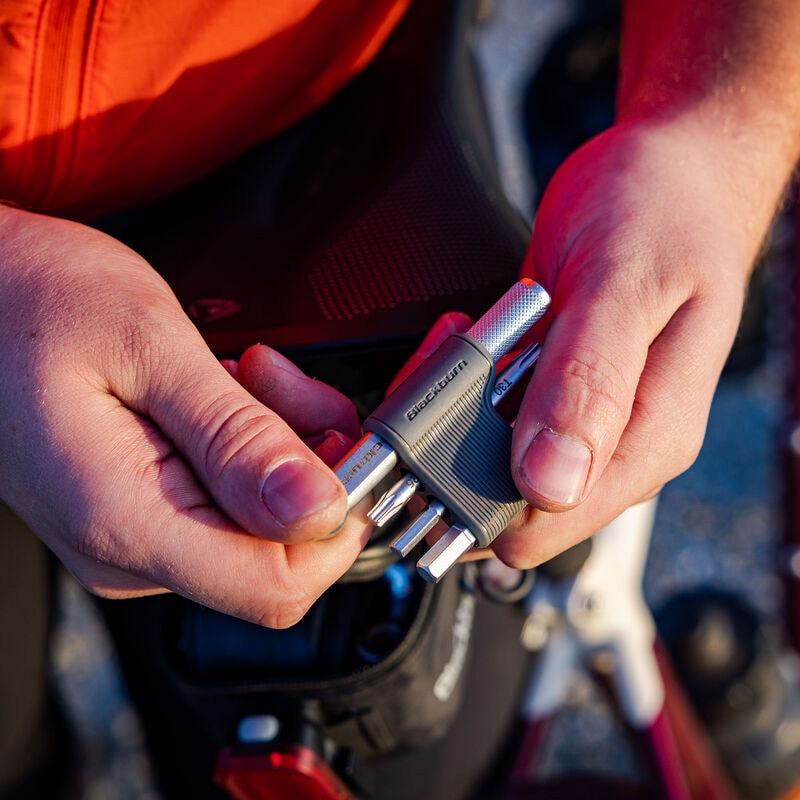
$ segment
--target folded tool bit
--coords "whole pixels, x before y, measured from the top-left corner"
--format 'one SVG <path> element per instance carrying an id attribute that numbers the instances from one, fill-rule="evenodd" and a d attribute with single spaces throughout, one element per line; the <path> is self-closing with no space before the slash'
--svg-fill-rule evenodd
<path id="1" fill-rule="evenodd" d="M 538 344 L 525 350 L 497 377 L 496 364 L 545 313 L 550 299 L 544 288 L 525 278 L 515 285 L 464 334 L 453 334 L 386 398 L 364 423 L 365 436 L 334 469 L 346 489 L 350 509 L 365 497 L 401 463 L 403 476 L 374 506 L 368 515 L 378 526 L 386 523 L 419 491 L 430 501 L 428 506 L 391 545 L 398 554 L 406 556 L 442 518 L 452 526 L 418 561 L 417 569 L 425 580 L 437 582 L 456 561 L 474 546 L 487 547 L 525 505 L 515 486 L 510 471 L 511 425 L 494 410 L 503 397 L 529 372 L 539 355 Z"/>

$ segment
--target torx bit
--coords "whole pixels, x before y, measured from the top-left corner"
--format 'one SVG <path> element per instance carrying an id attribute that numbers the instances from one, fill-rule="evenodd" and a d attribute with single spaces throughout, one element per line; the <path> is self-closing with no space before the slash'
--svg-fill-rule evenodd
<path id="1" fill-rule="evenodd" d="M 443 504 L 437 500 L 432 500 L 424 511 L 410 523 L 400 535 L 390 545 L 391 550 L 402 558 L 408 555 L 413 549 L 435 526 L 443 516 L 446 510 Z"/>
<path id="2" fill-rule="evenodd" d="M 366 515 L 376 526 L 381 527 L 398 513 L 412 498 L 420 484 L 420 480 L 410 473 L 405 473 L 380 499 Z"/>
<path id="3" fill-rule="evenodd" d="M 476 538 L 466 527 L 460 524 L 455 524 L 417 561 L 417 570 L 421 577 L 428 582 L 437 583 L 451 567 L 476 544 Z"/>
<path id="4" fill-rule="evenodd" d="M 504 397 L 527 375 L 536 363 L 541 353 L 541 346 L 538 342 L 529 345 L 515 357 L 509 363 L 497 377 L 492 394 L 492 405 L 496 408 Z"/>

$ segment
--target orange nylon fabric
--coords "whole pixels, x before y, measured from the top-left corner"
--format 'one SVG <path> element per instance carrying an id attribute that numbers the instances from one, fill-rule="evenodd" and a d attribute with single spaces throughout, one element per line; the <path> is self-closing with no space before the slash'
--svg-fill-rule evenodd
<path id="1" fill-rule="evenodd" d="M 192 181 L 292 123 L 329 98 L 370 61 L 400 19 L 411 0 L 0 0 L 0 197 L 30 209 L 76 217 L 101 214 L 142 203 Z"/>

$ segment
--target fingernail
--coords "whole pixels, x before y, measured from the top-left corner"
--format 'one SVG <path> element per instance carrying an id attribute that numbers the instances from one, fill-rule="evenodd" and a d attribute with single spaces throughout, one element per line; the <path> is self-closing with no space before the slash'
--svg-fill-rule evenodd
<path id="1" fill-rule="evenodd" d="M 327 480 L 319 469 L 302 460 L 290 460 L 280 464 L 268 474 L 261 491 L 262 501 L 270 513 L 284 526 L 289 526 L 336 501 L 339 493 L 333 479 Z"/>
<path id="2" fill-rule="evenodd" d="M 341 531 L 345 524 L 347 520 L 347 515 L 340 523 L 339 523 L 335 529 L 328 534 L 323 537 L 323 541 L 333 538 Z"/>
<path id="3" fill-rule="evenodd" d="M 325 432 L 324 438 L 317 446 L 313 448 L 315 454 L 328 466 L 332 468 L 346 455 L 353 446 L 353 442 L 343 434 L 334 430 L 329 430 Z"/>
<path id="4" fill-rule="evenodd" d="M 586 483 L 592 459 L 591 450 L 581 442 L 561 435 L 547 428 L 543 428 L 535 436 L 521 462 L 522 478 L 534 492 L 546 499 L 562 505 L 572 505 L 581 500 Z"/>
<path id="5" fill-rule="evenodd" d="M 265 347 L 266 353 L 272 364 L 295 375 L 302 377 L 307 377 L 303 371 L 290 360 L 272 348 Z"/>

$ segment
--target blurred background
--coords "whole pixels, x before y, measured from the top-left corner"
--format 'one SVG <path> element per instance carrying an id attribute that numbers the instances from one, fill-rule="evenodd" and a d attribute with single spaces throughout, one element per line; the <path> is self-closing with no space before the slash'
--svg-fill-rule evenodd
<path id="1" fill-rule="evenodd" d="M 794 221 L 789 211 L 777 220 L 754 281 L 740 337 L 713 404 L 705 446 L 695 466 L 666 487 L 660 499 L 645 580 L 645 597 L 656 612 L 679 593 L 712 587 L 743 599 L 768 629 L 775 628 L 783 612 L 783 584 L 779 564 L 790 563 L 783 545 L 785 491 L 782 467 L 789 436 L 788 386 L 791 372 L 793 237 Z M 531 220 L 538 195 L 557 165 L 573 148 L 611 122 L 618 33 L 618 4 L 596 1 L 583 4 L 566 0 L 496 0 L 482 3 L 482 21 L 476 28 L 474 45 L 486 91 L 504 185 L 511 201 Z M 87 771 L 86 800 L 153 800 L 157 798 L 136 715 L 128 703 L 110 643 L 84 592 L 65 575 L 61 587 L 63 609 L 57 632 L 52 670 L 80 733 Z M 556 769 L 578 764 L 591 770 L 626 769 L 627 757 L 614 721 L 592 683 L 578 678 L 566 709 L 558 719 L 549 739 L 547 761 Z"/>

